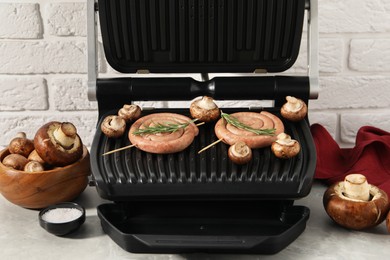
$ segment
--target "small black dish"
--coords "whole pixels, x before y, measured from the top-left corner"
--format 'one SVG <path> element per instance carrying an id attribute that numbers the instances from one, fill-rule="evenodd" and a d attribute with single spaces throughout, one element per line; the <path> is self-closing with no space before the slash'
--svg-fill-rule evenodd
<path id="1" fill-rule="evenodd" d="M 65 202 L 63 203 L 55 204 L 48 207 L 40 211 L 39 216 L 39 222 L 41 227 L 48 231 L 48 232 L 58 236 L 63 236 L 68 234 L 78 229 L 85 221 L 85 209 L 81 205 L 71 202 Z"/>

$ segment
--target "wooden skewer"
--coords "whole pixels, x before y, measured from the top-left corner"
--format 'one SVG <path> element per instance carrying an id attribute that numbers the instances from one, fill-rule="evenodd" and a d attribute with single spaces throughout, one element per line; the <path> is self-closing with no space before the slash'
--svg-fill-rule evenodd
<path id="1" fill-rule="evenodd" d="M 110 151 L 103 154 L 101 155 L 103 156 L 114 153 L 120 151 L 131 148 L 135 146 L 135 144 L 131 144 L 133 145 L 130 145 L 123 147 L 113 150 Z"/>
<path id="2" fill-rule="evenodd" d="M 198 150 L 198 154 L 199 154 L 213 146 L 222 141 L 223 141 L 223 138 L 221 138 L 216 141 L 203 148 L 199 151 Z"/>
<path id="3" fill-rule="evenodd" d="M 200 126 L 204 124 L 205 124 L 205 122 L 201 122 L 201 123 L 196 124 L 196 126 Z"/>

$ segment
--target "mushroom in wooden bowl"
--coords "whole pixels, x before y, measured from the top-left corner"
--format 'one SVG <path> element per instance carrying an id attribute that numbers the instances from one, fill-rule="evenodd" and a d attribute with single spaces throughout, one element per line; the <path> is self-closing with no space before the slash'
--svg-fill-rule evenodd
<path id="1" fill-rule="evenodd" d="M 390 211 L 389 211 L 386 218 L 386 224 L 388 232 L 390 233 Z"/>
<path id="2" fill-rule="evenodd" d="M 76 132 L 72 137 L 68 136 L 65 137 L 66 142 L 66 146 L 61 146 L 61 138 L 56 133 L 54 138 L 42 138 L 43 128 L 50 129 L 48 136 L 53 136 L 50 131 L 57 131 L 57 127 L 61 127 L 62 124 L 57 122 L 50 122 L 39 129 L 34 139 L 35 149 L 39 150 L 37 140 L 45 141 L 45 154 L 39 154 L 45 159 L 49 155 L 52 163 L 43 170 L 39 167 L 34 170 L 26 169 L 16 169 L 3 163 L 5 158 L 12 153 L 8 147 L 0 152 L 0 192 L 6 199 L 15 204 L 25 208 L 38 209 L 46 207 L 52 204 L 73 200 L 83 192 L 88 183 L 88 177 L 90 174 L 90 166 L 89 153 L 87 149 L 82 143 Z M 59 154 L 68 152 L 71 151 L 72 155 L 68 156 L 71 160 L 70 164 L 64 163 L 66 156 L 60 160 L 60 165 L 53 164 L 55 160 L 53 156 L 62 156 Z M 72 144 L 72 138 L 78 139 Z M 52 125 L 56 125 L 48 128 L 48 124 Z M 77 158 L 74 153 L 79 154 Z M 53 143 L 53 145 L 48 145 L 48 143 Z"/>

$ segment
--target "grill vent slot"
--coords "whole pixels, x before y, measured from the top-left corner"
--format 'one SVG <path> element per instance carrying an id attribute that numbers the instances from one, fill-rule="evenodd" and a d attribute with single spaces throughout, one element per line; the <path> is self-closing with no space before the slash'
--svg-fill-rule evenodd
<path id="1" fill-rule="evenodd" d="M 131 66 L 146 66 L 170 63 L 180 65 L 205 63 L 216 65 L 243 63 L 260 68 L 284 65 L 295 61 L 299 47 L 303 20 L 304 6 L 305 0 L 161 0 L 99 0 L 100 14 L 103 41 L 107 58 L 112 66 L 127 73 Z"/>

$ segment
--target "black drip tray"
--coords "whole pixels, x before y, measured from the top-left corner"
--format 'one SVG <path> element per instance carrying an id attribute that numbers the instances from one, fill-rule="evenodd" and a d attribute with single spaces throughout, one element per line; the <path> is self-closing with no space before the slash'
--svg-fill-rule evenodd
<path id="1" fill-rule="evenodd" d="M 241 166 L 234 164 L 228 159 L 227 152 L 229 146 L 223 143 L 219 143 L 199 155 L 199 150 L 218 139 L 214 132 L 214 123 L 199 126 L 199 134 L 188 148 L 181 152 L 172 154 L 152 154 L 133 148 L 102 157 L 102 153 L 129 145 L 128 134 L 118 139 L 110 139 L 103 135 L 99 127 L 96 132 L 91 151 L 91 161 L 92 171 L 100 197 L 115 201 L 127 201 L 137 199 L 166 199 L 245 198 L 254 199 L 259 198 L 274 199 L 297 198 L 306 196 L 310 190 L 315 168 L 315 149 L 308 123 L 304 120 L 297 123 L 292 123 L 284 120 L 285 132 L 289 134 L 301 144 L 301 152 L 295 157 L 287 160 L 276 158 L 269 147 L 253 150 L 253 159 L 248 164 Z M 171 112 L 186 114 L 189 110 L 156 110 L 143 113 Z M 224 112 L 231 113 L 236 111 L 224 108 Z M 279 116 L 278 112 L 270 111 Z M 113 115 L 117 111 L 112 111 Z M 242 109 L 238 111 L 246 111 Z"/>
<path id="2" fill-rule="evenodd" d="M 179 201 L 159 202 L 144 202 L 102 204 L 98 208 L 98 214 L 105 232 L 119 245 L 127 251 L 135 253 L 178 253 L 191 252 L 236 253 L 252 253 L 271 254 L 276 253 L 284 248 L 298 237 L 304 231 L 309 214 L 309 209 L 302 206 L 294 206 L 288 201 L 196 201 L 189 202 Z"/>

